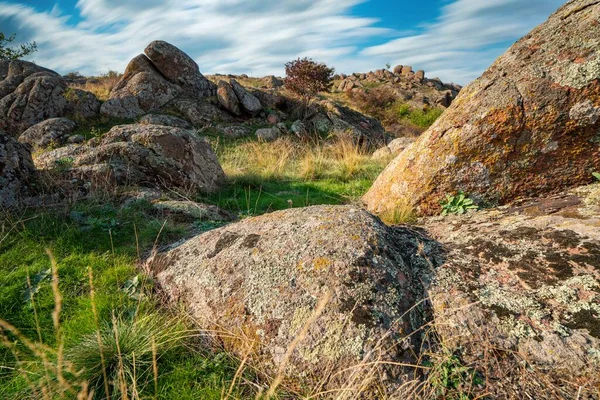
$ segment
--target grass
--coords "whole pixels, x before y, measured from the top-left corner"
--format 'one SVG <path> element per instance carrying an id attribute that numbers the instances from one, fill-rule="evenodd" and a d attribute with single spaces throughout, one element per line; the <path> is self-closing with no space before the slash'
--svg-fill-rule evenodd
<path id="1" fill-rule="evenodd" d="M 77 205 L 75 209 L 20 215 L 3 215 L 0 221 L 0 317 L 4 322 L 0 334 L 0 399 L 54 398 L 74 398 L 75 394 L 94 390 L 95 398 L 105 398 L 106 382 L 111 398 L 125 398 L 123 388 L 130 399 L 153 397 L 167 399 L 187 398 L 180 393 L 185 387 L 188 398 L 220 399 L 223 389 L 229 386 L 236 369 L 234 361 L 199 346 L 198 332 L 187 331 L 181 320 L 165 312 L 153 293 L 152 282 L 135 267 L 142 253 L 154 246 L 173 242 L 184 235 L 187 227 L 153 218 L 143 203 L 128 209 L 120 209 L 110 204 L 88 202 Z M 46 249 L 57 259 L 53 265 Z M 6 326 L 13 326 L 15 331 L 7 331 Z"/>
<path id="2" fill-rule="evenodd" d="M 357 201 L 368 189 L 374 180 L 385 167 L 385 162 L 381 160 L 373 160 L 367 150 L 344 138 L 337 140 L 332 143 L 318 139 L 312 144 L 303 143 L 285 136 L 272 143 L 262 143 L 247 139 L 225 141 L 221 138 L 215 139 L 213 143 L 222 166 L 229 178 L 229 183 L 223 190 L 214 195 L 202 197 L 202 201 L 212 203 L 230 211 L 244 215 L 253 215 L 293 207 L 302 207 L 320 204 L 341 204 Z"/>
<path id="3" fill-rule="evenodd" d="M 86 83 L 82 85 L 72 85 L 72 86 L 92 93 L 101 101 L 105 101 L 110 97 L 110 93 L 114 86 L 118 83 L 122 76 L 123 75 L 115 71 L 110 71 L 102 75 L 88 79 Z"/>

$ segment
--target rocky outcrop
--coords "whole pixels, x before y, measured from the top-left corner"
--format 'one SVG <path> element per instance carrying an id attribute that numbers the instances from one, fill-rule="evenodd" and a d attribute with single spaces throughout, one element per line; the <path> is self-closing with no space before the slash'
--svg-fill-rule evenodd
<path id="1" fill-rule="evenodd" d="M 60 167 L 68 172 L 73 178 L 96 185 L 141 185 L 155 187 L 181 188 L 201 192 L 216 192 L 225 181 L 225 176 L 212 149 L 208 143 L 196 135 L 194 131 L 160 125 L 133 124 L 116 126 L 96 142 L 83 146 L 72 146 L 45 153 L 36 161 L 38 167 L 45 169 Z"/>
<path id="2" fill-rule="evenodd" d="M 234 79 L 230 79 L 230 84 L 243 109 L 252 116 L 257 116 L 263 109 L 261 104 L 259 100 L 255 96 L 250 93 Z"/>
<path id="3" fill-rule="evenodd" d="M 171 115 L 159 114 L 148 114 L 139 119 L 139 123 L 142 124 L 155 125 L 159 125 L 175 127 L 185 129 L 194 129 L 191 123 L 185 120 Z"/>
<path id="4" fill-rule="evenodd" d="M 447 249 L 444 264 L 438 268 L 435 279 L 429 289 L 438 333 L 447 348 L 460 348 L 464 363 L 485 372 L 485 380 L 491 384 L 485 389 L 491 398 L 595 398 L 586 394 L 597 393 L 600 362 L 600 255 L 600 183 L 546 198 L 527 200 L 491 211 L 482 211 L 463 216 L 427 218 L 420 223 Z"/>
<path id="5" fill-rule="evenodd" d="M 19 142 L 28 144 L 33 148 L 44 148 L 61 146 L 67 143 L 76 126 L 76 123 L 67 118 L 51 118 L 35 125 L 29 128 L 19 136 Z"/>
<path id="6" fill-rule="evenodd" d="M 157 256 L 148 263 L 163 290 L 171 300 L 182 302 L 200 326 L 215 334 L 227 349 L 243 357 L 248 357 L 266 373 L 275 373 L 281 366 L 287 379 L 308 384 L 318 381 L 327 389 L 346 387 L 354 377 L 367 373 L 386 374 L 389 378 L 379 392 L 390 393 L 403 383 L 402 377 L 410 373 L 400 366 L 385 363 L 410 361 L 416 335 L 409 336 L 422 321 L 418 307 L 412 308 L 419 295 L 421 286 L 414 271 L 427 268 L 426 260 L 417 255 L 416 234 L 404 228 L 389 228 L 363 210 L 346 206 L 316 206 L 302 209 L 292 209 L 252 218 L 200 235 L 165 253 Z M 318 317 L 310 324 L 305 338 L 298 344 L 287 365 L 283 366 L 286 351 L 318 307 L 320 300 L 329 298 Z M 362 395 L 366 396 L 375 394 L 364 388 Z"/>
<path id="7" fill-rule="evenodd" d="M 574 0 L 562 7 L 544 23 L 516 43 L 478 79 L 462 91 L 442 117 L 407 151 L 394 160 L 380 176 L 364 199 L 370 209 L 379 212 L 391 212 L 399 204 L 414 205 L 421 214 L 434 214 L 440 211 L 439 202 L 445 194 L 463 191 L 482 204 L 504 204 L 519 197 L 545 194 L 592 181 L 592 173 L 600 164 L 599 112 L 600 108 L 600 51 L 594 40 L 600 35 L 600 25 L 586 22 L 600 18 L 600 8 L 593 0 Z"/>
<path id="8" fill-rule="evenodd" d="M 183 96 L 195 98 L 209 97 L 215 95 L 215 85 L 209 81 L 202 75 L 196 62 L 185 53 L 176 47 L 164 41 L 153 41 L 148 45 L 144 51 L 145 54 L 157 70 L 170 82 L 180 87 L 182 91 Z"/>
<path id="9" fill-rule="evenodd" d="M 130 61 L 121 79 L 113 89 L 108 100 L 102 105 L 101 113 L 115 117 L 132 119 L 163 106 L 175 98 L 190 98 L 197 99 L 216 95 L 216 86 L 201 74 L 196 63 L 187 55 L 171 44 L 161 41 L 153 41 L 145 50 L 145 54 L 141 54 Z"/>
<path id="10" fill-rule="evenodd" d="M 242 114 L 240 102 L 237 97 L 234 91 L 232 86 L 228 82 L 221 80 L 218 84 L 217 93 L 217 97 L 219 102 L 222 106 L 233 114 L 239 116 Z"/>
<path id="11" fill-rule="evenodd" d="M 165 80 L 156 68 L 145 55 L 141 54 L 130 61 L 121 79 L 112 90 L 109 98 L 101 107 L 101 113 L 115 117 L 132 119 L 146 113 L 149 111 L 158 109 L 176 97 L 181 91 L 180 87 Z"/>
<path id="12" fill-rule="evenodd" d="M 384 128 L 378 120 L 341 105 L 332 101 L 322 101 L 317 104 L 317 109 L 316 114 L 308 121 L 319 133 L 335 132 L 339 134 L 347 134 L 354 138 L 357 143 L 377 147 L 386 142 L 386 137 Z"/>
<path id="13" fill-rule="evenodd" d="M 53 71 L 38 66 L 32 63 L 18 60 L 12 61 L 0 60 L 0 128 L 13 136 L 17 136 L 28 128 L 49 118 L 58 117 L 66 115 L 78 115 L 86 118 L 95 115 L 98 111 L 99 103 L 94 94 L 77 89 L 68 88 L 66 81 L 59 75 Z"/>
<path id="14" fill-rule="evenodd" d="M 7 207 L 9 208 L 17 206 L 21 203 L 22 198 L 31 194 L 31 185 L 35 177 L 35 168 L 28 148 L 0 129 L 0 207 Z"/>

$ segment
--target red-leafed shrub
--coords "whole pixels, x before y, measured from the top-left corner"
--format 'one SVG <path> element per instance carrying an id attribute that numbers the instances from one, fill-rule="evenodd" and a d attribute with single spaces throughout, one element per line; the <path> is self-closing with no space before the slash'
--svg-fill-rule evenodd
<path id="1" fill-rule="evenodd" d="M 290 62 L 285 65 L 286 74 L 285 83 L 286 88 L 307 100 L 315 96 L 318 92 L 325 91 L 330 87 L 335 69 L 329 67 L 325 64 L 316 62 L 308 58 L 299 58 Z"/>

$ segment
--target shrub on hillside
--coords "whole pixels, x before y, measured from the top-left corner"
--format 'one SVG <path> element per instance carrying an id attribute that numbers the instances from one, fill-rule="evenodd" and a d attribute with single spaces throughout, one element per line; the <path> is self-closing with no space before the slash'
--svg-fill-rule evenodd
<path id="1" fill-rule="evenodd" d="M 368 90 L 361 90 L 349 92 L 351 98 L 362 111 L 382 121 L 387 120 L 387 110 L 396 100 L 397 96 L 392 88 L 385 86 L 381 86 Z"/>
<path id="2" fill-rule="evenodd" d="M 320 92 L 328 90 L 331 85 L 333 79 L 334 69 L 329 67 L 323 63 L 316 62 L 308 58 L 300 58 L 285 65 L 286 74 L 285 83 L 286 88 L 303 98 L 306 106 L 310 99 Z"/>

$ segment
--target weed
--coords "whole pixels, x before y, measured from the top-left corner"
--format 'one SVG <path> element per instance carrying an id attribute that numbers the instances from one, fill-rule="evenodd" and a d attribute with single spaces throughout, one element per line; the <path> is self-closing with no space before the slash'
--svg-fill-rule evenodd
<path id="1" fill-rule="evenodd" d="M 599 182 L 600 180 L 600 173 L 596 172 L 594 172 L 592 173 L 593 177 L 595 177 Z"/>
<path id="2" fill-rule="evenodd" d="M 441 215 L 445 216 L 449 214 L 464 214 L 470 210 L 477 210 L 478 206 L 474 203 L 472 199 L 468 198 L 463 192 L 458 192 L 458 195 L 446 195 L 445 199 L 440 202 L 442 207 L 442 211 Z"/>

